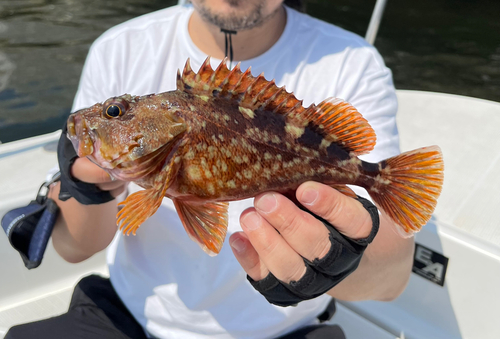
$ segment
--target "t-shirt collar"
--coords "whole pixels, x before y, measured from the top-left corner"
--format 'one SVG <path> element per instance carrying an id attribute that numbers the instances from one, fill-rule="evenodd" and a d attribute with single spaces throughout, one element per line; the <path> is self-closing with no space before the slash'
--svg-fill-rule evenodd
<path id="1" fill-rule="evenodd" d="M 262 54 L 254 58 L 242 61 L 241 69 L 245 69 L 251 66 L 258 69 L 263 68 L 265 64 L 283 54 L 294 45 L 293 40 L 294 34 L 293 32 L 296 27 L 296 22 L 298 13 L 294 10 L 286 6 L 285 6 L 287 18 L 286 24 L 283 32 L 277 42 L 272 47 Z M 192 5 L 184 5 L 187 7 L 179 21 L 178 33 L 180 33 L 182 42 L 187 50 L 193 66 L 202 64 L 206 58 L 208 56 L 196 46 L 189 35 L 188 26 L 189 20 L 194 10 Z M 213 57 L 211 59 L 212 68 L 220 64 L 221 60 Z M 239 60 L 235 60 L 232 65 L 235 65 Z"/>

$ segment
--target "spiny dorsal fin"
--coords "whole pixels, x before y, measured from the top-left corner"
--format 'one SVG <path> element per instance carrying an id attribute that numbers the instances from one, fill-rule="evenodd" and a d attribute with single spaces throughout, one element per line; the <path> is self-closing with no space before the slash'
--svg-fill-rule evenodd
<path id="1" fill-rule="evenodd" d="M 263 73 L 256 77 L 252 76 L 250 67 L 245 72 L 241 72 L 239 63 L 230 71 L 227 66 L 227 57 L 222 61 L 215 71 L 210 67 L 210 57 L 207 58 L 197 73 L 192 70 L 188 59 L 181 75 L 178 71 L 177 80 L 177 89 L 194 95 L 214 97 L 238 101 L 238 106 L 254 111 L 258 110 L 264 112 L 279 114 L 285 116 L 287 120 L 287 126 L 295 131 L 300 130 L 295 135 L 300 135 L 300 131 L 309 125 L 318 133 L 324 136 L 326 143 L 335 143 L 347 151 L 352 152 L 356 155 L 367 153 L 373 149 L 376 138 L 373 129 L 357 110 L 349 104 L 339 99 L 329 99 L 322 102 L 317 106 L 313 104 L 306 109 L 302 105 L 302 100 L 298 100 L 293 94 L 286 91 L 284 87 L 277 87 L 274 81 L 265 80 Z"/>
<path id="2" fill-rule="evenodd" d="M 276 113 L 284 114 L 290 110 L 290 108 L 299 106 L 303 110 L 302 101 L 297 100 L 294 95 L 279 87 L 272 81 L 267 81 L 262 73 L 256 77 L 252 76 L 250 67 L 245 72 L 241 72 L 239 62 L 231 71 L 227 67 L 227 57 L 222 61 L 215 71 L 210 67 L 210 57 L 208 57 L 202 65 L 196 74 L 192 69 L 188 58 L 182 74 L 178 73 L 177 85 L 177 89 L 191 94 L 236 99 L 240 106 L 254 110 L 259 108 L 273 111 Z"/>

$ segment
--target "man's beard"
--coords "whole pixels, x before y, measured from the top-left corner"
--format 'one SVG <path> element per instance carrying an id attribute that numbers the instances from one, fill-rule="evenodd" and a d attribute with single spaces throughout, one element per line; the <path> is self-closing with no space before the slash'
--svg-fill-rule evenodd
<path id="1" fill-rule="evenodd" d="M 253 8 L 248 10 L 246 13 L 233 13 L 222 15 L 213 12 L 210 7 L 206 6 L 204 0 L 201 0 L 196 6 L 198 13 L 208 22 L 218 27 L 228 30 L 238 31 L 250 29 L 261 25 L 275 14 L 277 11 L 274 12 L 264 17 L 263 11 L 266 0 L 260 0 Z M 247 0 L 224 0 L 232 7 L 237 8 L 240 3 L 245 3 Z"/>

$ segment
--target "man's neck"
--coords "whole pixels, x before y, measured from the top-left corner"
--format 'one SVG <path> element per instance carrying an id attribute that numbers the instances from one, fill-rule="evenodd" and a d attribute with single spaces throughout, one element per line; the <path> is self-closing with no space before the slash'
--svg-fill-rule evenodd
<path id="1" fill-rule="evenodd" d="M 256 57 L 262 54 L 272 47 L 277 41 L 283 32 L 286 24 L 286 10 L 282 5 L 272 16 L 261 25 L 250 29 L 239 31 L 232 36 L 232 43 L 234 59 L 239 61 L 246 60 Z M 225 58 L 225 35 L 220 28 L 206 21 L 194 10 L 189 21 L 188 30 L 192 40 L 197 47 L 206 54 L 219 59 Z"/>

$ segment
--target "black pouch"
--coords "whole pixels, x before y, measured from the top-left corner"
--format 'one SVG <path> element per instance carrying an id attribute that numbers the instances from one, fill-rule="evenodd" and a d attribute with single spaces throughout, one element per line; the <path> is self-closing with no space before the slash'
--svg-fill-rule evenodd
<path id="1" fill-rule="evenodd" d="M 57 173 L 51 180 L 42 184 L 38 192 L 36 199 L 30 202 L 27 206 L 14 209 L 6 213 L 1 221 L 1 225 L 7 236 L 10 242 L 11 246 L 19 252 L 26 268 L 30 269 L 38 267 L 40 265 L 59 212 L 57 204 L 51 199 L 47 197 L 49 186 L 60 179 L 60 173 Z"/>

